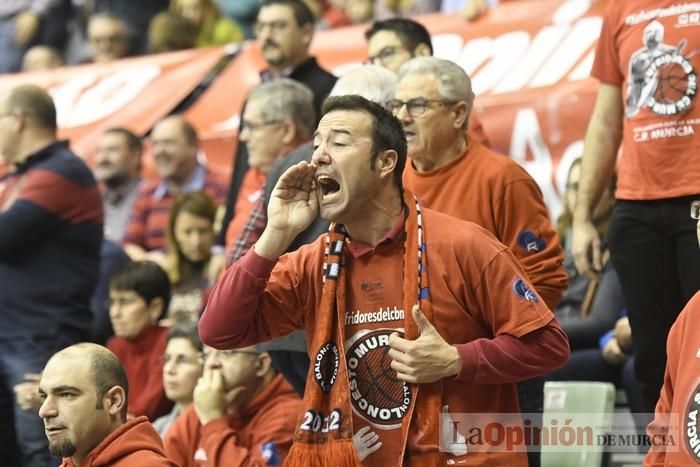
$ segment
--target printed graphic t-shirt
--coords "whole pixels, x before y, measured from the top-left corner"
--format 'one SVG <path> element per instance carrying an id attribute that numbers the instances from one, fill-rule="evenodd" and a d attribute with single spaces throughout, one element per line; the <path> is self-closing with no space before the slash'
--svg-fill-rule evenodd
<path id="1" fill-rule="evenodd" d="M 616 198 L 630 200 L 647 200 L 671 198 L 700 193 L 700 134 L 700 110 L 697 104 L 697 74 L 700 69 L 700 2 L 669 0 L 648 0 L 626 1 L 616 0 L 610 2 L 605 16 L 591 75 L 603 83 L 621 87 L 623 114 L 623 131 L 622 150 L 618 164 L 619 173 Z"/>

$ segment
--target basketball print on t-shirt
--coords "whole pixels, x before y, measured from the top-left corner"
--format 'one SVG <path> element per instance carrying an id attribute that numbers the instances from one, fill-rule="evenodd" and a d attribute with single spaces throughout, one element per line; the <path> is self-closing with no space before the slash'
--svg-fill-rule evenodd
<path id="1" fill-rule="evenodd" d="M 694 69 L 687 56 L 682 54 L 687 42 L 684 38 L 675 46 L 663 43 L 664 37 L 664 27 L 658 20 L 653 20 L 644 28 L 643 41 L 644 47 L 634 52 L 630 58 L 628 84 L 625 113 L 627 118 L 631 118 L 638 114 L 642 108 L 648 108 L 654 113 L 665 116 L 683 113 L 691 109 L 697 90 L 697 78 Z"/>
<path id="2" fill-rule="evenodd" d="M 351 402 L 353 410 L 356 414 L 381 429 L 392 429 L 399 428 L 402 420 L 409 410 L 412 397 L 410 385 L 396 377 L 396 371 L 391 368 L 391 358 L 388 354 L 389 348 L 389 337 L 391 333 L 396 332 L 403 336 L 402 330 L 390 329 L 380 329 L 372 331 L 362 330 L 349 339 L 346 345 L 346 352 L 348 375 L 351 394 Z"/>

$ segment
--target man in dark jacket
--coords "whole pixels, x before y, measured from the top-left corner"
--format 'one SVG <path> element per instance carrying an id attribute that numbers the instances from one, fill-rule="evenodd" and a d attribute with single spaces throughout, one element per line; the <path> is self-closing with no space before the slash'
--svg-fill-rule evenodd
<path id="1" fill-rule="evenodd" d="M 6 465 L 47 466 L 49 459 L 43 427 L 35 413 L 23 410 L 14 403 L 11 388 L 23 381 L 26 373 L 40 373 L 50 356 L 62 347 L 88 338 L 91 322 L 90 299 L 97 280 L 102 236 L 103 209 L 100 191 L 90 170 L 69 148 L 66 142 L 56 140 L 56 111 L 53 101 L 46 91 L 35 86 L 24 85 L 13 89 L 0 103 L 0 153 L 11 171 L 0 179 L 0 420 L 0 443 L 5 453 L 15 451 L 15 445 L 20 447 L 24 461 Z"/>

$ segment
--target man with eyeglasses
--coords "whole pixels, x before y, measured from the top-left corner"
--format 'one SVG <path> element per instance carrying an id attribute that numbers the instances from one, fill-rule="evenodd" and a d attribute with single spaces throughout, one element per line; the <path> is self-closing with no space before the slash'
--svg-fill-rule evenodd
<path id="1" fill-rule="evenodd" d="M 129 54 L 129 45 L 127 33 L 127 27 L 124 21 L 118 17 L 107 13 L 101 13 L 91 17 L 88 24 L 87 33 L 88 44 L 90 49 L 91 61 L 95 63 L 108 63 L 119 59 L 125 57 Z"/>
<path id="2" fill-rule="evenodd" d="M 102 235 L 103 209 L 99 188 L 89 168 L 70 149 L 67 142 L 57 140 L 56 108 L 50 95 L 38 86 L 24 85 L 12 89 L 0 102 L 0 155 L 11 171 L 0 179 L 0 326 L 0 442 L 4 464 L 44 467 L 50 462 L 42 424 L 35 412 L 24 410 L 12 400 L 11 388 L 25 381 L 25 374 L 40 373 L 49 358 L 60 348 L 88 338 L 91 319 L 90 298 L 97 282 Z M 13 457 L 17 446 L 22 451 L 22 461 Z"/>
<path id="3" fill-rule="evenodd" d="M 368 43 L 368 57 L 367 62 L 387 69 L 397 74 L 403 64 L 415 57 L 427 57 L 433 55 L 433 48 L 430 34 L 423 25 L 409 18 L 394 18 L 375 22 L 365 33 L 365 37 Z M 477 116 L 471 116 L 468 122 L 467 131 L 470 138 L 488 147 L 490 143 Z"/>
<path id="4" fill-rule="evenodd" d="M 399 83 L 394 98 L 386 105 L 402 123 L 407 138 L 409 159 L 404 172 L 404 184 L 431 208 L 458 218 L 476 223 L 488 230 L 511 250 L 526 271 L 538 294 L 552 310 L 556 305 L 567 286 L 567 276 L 563 266 L 564 253 L 555 230 L 550 222 L 540 189 L 530 175 L 511 159 L 492 151 L 470 138 L 465 132 L 474 100 L 470 79 L 458 65 L 446 60 L 430 57 L 414 58 L 402 66 L 399 73 Z M 519 384 L 520 404 L 523 412 L 541 413 L 543 381 L 539 379 Z M 531 464 L 538 461 L 532 453 Z"/>
<path id="5" fill-rule="evenodd" d="M 194 389 L 193 402 L 173 424 L 163 440 L 168 457 L 183 467 L 215 467 L 251 465 L 281 465 L 291 445 L 296 421 L 301 409 L 301 401 L 281 375 L 274 370 L 268 353 L 260 346 L 251 346 L 236 350 L 217 350 L 204 346 L 204 372 Z"/>
<path id="6" fill-rule="evenodd" d="M 243 116 L 243 123 L 239 138 L 247 149 L 250 169 L 245 175 L 235 206 L 235 214 L 226 231 L 226 244 L 228 253 L 233 248 L 235 239 L 241 234 L 255 204 L 262 194 L 267 174 L 274 164 L 297 147 L 311 139 L 316 116 L 313 105 L 313 93 L 304 85 L 288 78 L 282 78 L 261 84 L 249 94 Z"/>
<path id="7" fill-rule="evenodd" d="M 267 68 L 260 73 L 261 81 L 265 82 L 284 77 L 288 78 L 306 85 L 313 93 L 315 115 L 319 116 L 322 103 L 329 93 L 337 78 L 319 66 L 315 58 L 309 55 L 309 49 L 313 36 L 315 19 L 312 12 L 302 0 L 264 0 L 258 14 L 255 29 L 258 45 L 267 63 Z M 243 184 L 243 178 L 248 170 L 248 151 L 246 145 L 239 145 L 235 155 L 233 173 L 226 202 L 226 209 L 222 222 L 221 232 L 216 242 L 219 255 L 218 260 L 222 263 L 227 227 L 235 215 L 238 194 Z M 243 120 L 241 132 L 246 124 Z M 241 114 L 245 113 L 245 104 Z M 313 124 L 318 123 L 315 118 Z"/>
<path id="8" fill-rule="evenodd" d="M 666 344 L 667 354 L 667 361 L 663 383 L 655 410 L 655 419 L 648 425 L 647 432 L 650 437 L 664 435 L 668 441 L 672 437 L 676 442 L 669 447 L 660 444 L 652 445 L 644 461 L 644 466 L 666 466 L 695 465 L 700 464 L 700 429 L 698 429 L 698 415 L 700 411 L 700 333 L 697 328 L 700 317 L 700 292 L 696 292 L 681 312 L 669 332 Z M 700 200 L 694 200 L 690 207 L 690 216 L 696 223 L 696 235 L 700 245 Z"/>

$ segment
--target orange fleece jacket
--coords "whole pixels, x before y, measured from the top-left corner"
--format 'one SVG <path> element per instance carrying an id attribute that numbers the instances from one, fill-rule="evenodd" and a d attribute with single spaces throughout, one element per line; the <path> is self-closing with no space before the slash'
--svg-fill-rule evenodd
<path id="1" fill-rule="evenodd" d="M 291 446 L 297 419 L 302 409 L 302 401 L 282 376 L 278 375 L 238 414 L 221 417 L 202 426 L 192 405 L 185 410 L 170 428 L 164 440 L 166 454 L 184 467 L 221 467 L 264 466 L 281 464 Z"/>
<path id="2" fill-rule="evenodd" d="M 134 467 L 138 466 L 161 467 L 178 467 L 178 464 L 167 458 L 160 437 L 146 417 L 142 416 L 129 421 L 113 432 L 91 451 L 79 467 Z M 75 467 L 72 458 L 64 458 L 60 467 Z"/>

